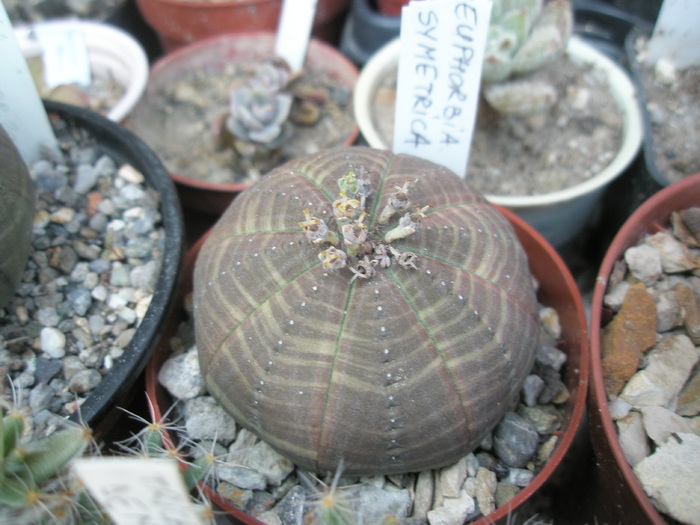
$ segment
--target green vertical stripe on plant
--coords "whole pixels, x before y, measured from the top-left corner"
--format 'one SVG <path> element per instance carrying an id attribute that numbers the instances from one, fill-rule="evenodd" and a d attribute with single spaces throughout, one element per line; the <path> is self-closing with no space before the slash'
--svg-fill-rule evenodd
<path id="1" fill-rule="evenodd" d="M 299 466 L 313 472 L 333 471 L 342 458 L 348 474 L 399 473 L 437 468 L 452 463 L 478 445 L 484 435 L 494 427 L 518 392 L 533 362 L 539 328 L 536 299 L 525 254 L 506 218 L 463 180 L 442 167 L 416 157 L 359 147 L 330 149 L 282 164 L 236 198 L 211 232 L 198 256 L 194 277 L 194 318 L 200 365 L 210 392 L 238 422 Z"/>

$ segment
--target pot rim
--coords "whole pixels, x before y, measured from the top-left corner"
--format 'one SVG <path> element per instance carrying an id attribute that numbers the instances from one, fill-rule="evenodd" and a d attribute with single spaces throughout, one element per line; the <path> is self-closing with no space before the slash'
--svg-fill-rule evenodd
<path id="1" fill-rule="evenodd" d="M 625 456 L 620 445 L 618 435 L 610 414 L 607 395 L 605 391 L 601 357 L 601 326 L 604 296 L 614 264 L 623 256 L 625 250 L 634 245 L 646 234 L 661 230 L 666 226 L 672 212 L 700 203 L 700 172 L 664 188 L 645 201 L 625 222 L 614 238 L 605 254 L 596 278 L 591 306 L 590 330 L 591 376 L 590 386 L 592 407 L 591 412 L 595 411 L 599 418 L 605 440 L 626 483 L 645 513 L 653 523 L 660 525 L 665 523 L 646 495 Z"/>
<path id="2" fill-rule="evenodd" d="M 506 522 L 507 518 L 539 490 L 557 470 L 571 447 L 585 415 L 590 369 L 590 361 L 587 320 L 582 298 L 577 285 L 568 267 L 559 254 L 540 233 L 510 210 L 494 205 L 508 220 L 514 229 L 528 256 L 529 264 L 545 265 L 539 277 L 545 282 L 559 275 L 567 291 L 551 290 L 549 296 L 567 304 L 566 318 L 575 320 L 570 333 L 572 352 L 579 351 L 577 363 L 567 363 L 571 368 L 570 372 L 577 380 L 577 394 L 567 405 L 568 425 L 559 435 L 560 439 L 554 451 L 541 471 L 507 504 L 469 525 L 489 525 Z M 152 406 L 153 416 L 159 419 L 167 412 L 160 406 L 166 395 L 158 381 L 158 371 L 165 358 L 168 335 L 176 330 L 181 317 L 174 315 L 159 348 L 148 364 L 146 370 L 146 392 Z M 186 289 L 191 289 L 192 275 L 197 255 L 211 230 L 208 230 L 186 253 L 179 299 L 184 299 Z M 251 525 L 263 525 L 260 521 L 248 515 L 222 498 L 206 485 L 200 485 L 203 491 L 214 503 L 240 520 Z"/>
<path id="3" fill-rule="evenodd" d="M 643 132 L 642 115 L 635 88 L 628 75 L 619 65 L 579 37 L 573 35 L 569 40 L 566 51 L 571 60 L 577 63 L 589 64 L 606 76 L 611 87 L 613 95 L 623 114 L 623 134 L 621 147 L 611 162 L 596 175 L 585 181 L 565 189 L 538 195 L 512 196 L 484 194 L 490 202 L 513 209 L 524 209 L 564 203 L 593 192 L 602 189 L 625 170 L 635 158 L 642 144 Z M 400 51 L 400 37 L 388 43 L 371 58 L 361 73 L 356 86 L 354 103 L 356 119 L 364 137 L 371 146 L 382 149 L 391 149 L 377 131 L 372 121 L 372 111 L 368 106 L 371 102 L 377 82 L 391 68 L 395 67 Z"/>

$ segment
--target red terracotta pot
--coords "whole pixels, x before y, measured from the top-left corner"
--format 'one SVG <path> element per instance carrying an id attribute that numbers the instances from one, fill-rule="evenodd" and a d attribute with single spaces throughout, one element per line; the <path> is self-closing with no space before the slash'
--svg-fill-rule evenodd
<path id="1" fill-rule="evenodd" d="M 401 14 L 402 7 L 408 4 L 410 0 L 376 0 L 379 12 L 385 15 L 400 16 Z"/>
<path id="2" fill-rule="evenodd" d="M 565 264 L 557 253 L 542 236 L 521 219 L 508 210 L 498 207 L 511 223 L 528 256 L 532 273 L 540 285 L 538 297 L 542 303 L 554 307 L 559 315 L 562 328 L 561 349 L 566 352 L 568 359 L 563 379 L 571 395 L 566 405 L 558 445 L 545 467 L 537 475 L 532 482 L 512 499 L 509 504 L 501 507 L 485 517 L 473 523 L 473 525 L 506 525 L 519 509 L 549 481 L 561 475 L 565 469 L 563 460 L 572 447 L 574 438 L 582 423 L 585 409 L 589 369 L 589 355 L 587 321 L 580 293 L 574 280 Z M 158 372 L 170 353 L 169 340 L 185 317 L 185 312 L 181 309 L 172 318 L 168 329 L 146 370 L 146 391 L 154 406 L 154 418 L 161 418 L 167 411 L 172 402 L 167 392 L 158 383 Z M 179 305 L 188 292 L 192 291 L 192 277 L 196 258 L 206 237 L 206 233 L 190 250 L 186 257 Z M 253 525 L 263 525 L 260 521 L 246 514 L 221 498 L 205 485 L 202 490 L 216 504 L 240 522 Z"/>
<path id="3" fill-rule="evenodd" d="M 213 36 L 228 33 L 268 30 L 276 30 L 282 6 L 282 0 L 241 0 L 219 1 L 173 0 L 135 0 L 143 17 L 156 32 L 166 52 L 172 51 L 187 44 Z M 349 0 L 319 0 L 312 30 L 314 36 L 332 43 L 336 43 Z"/>
<path id="4" fill-rule="evenodd" d="M 625 523 L 662 525 L 666 523 L 656 510 L 644 492 L 623 453 L 614 424 L 611 419 L 604 385 L 601 358 L 601 329 L 611 317 L 603 306 L 603 300 L 611 272 L 616 261 L 622 258 L 626 249 L 637 244 L 644 235 L 657 232 L 668 226 L 671 213 L 686 208 L 700 205 L 700 173 L 665 188 L 646 200 L 627 220 L 614 238 L 601 264 L 596 280 L 591 308 L 591 378 L 589 404 L 590 433 L 597 463 L 594 480 L 594 513 L 598 523 Z"/>
<path id="5" fill-rule="evenodd" d="M 125 125 L 148 143 L 150 119 L 148 109 L 150 97 L 157 97 L 164 88 L 189 71 L 198 70 L 223 70 L 230 62 L 268 58 L 274 55 L 275 34 L 267 31 L 221 35 L 194 43 L 168 54 L 156 62 L 150 70 L 148 86 L 138 106 L 134 109 Z M 247 184 L 217 184 L 199 180 L 171 171 L 171 176 L 174 180 L 184 208 L 212 216 L 220 216 L 235 196 L 248 186 Z M 313 37 L 309 43 L 305 65 L 306 69 L 324 72 L 352 91 L 359 75 L 357 67 L 336 49 Z M 355 124 L 344 139 L 342 145 L 352 145 L 360 132 Z"/>

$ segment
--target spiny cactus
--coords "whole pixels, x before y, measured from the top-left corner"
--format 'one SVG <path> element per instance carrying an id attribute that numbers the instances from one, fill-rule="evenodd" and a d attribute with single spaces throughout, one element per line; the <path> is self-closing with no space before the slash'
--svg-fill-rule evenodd
<path id="1" fill-rule="evenodd" d="M 133 419 L 142 425 L 141 429 L 130 437 L 116 444 L 119 450 L 128 457 L 169 459 L 178 463 L 185 486 L 193 496 L 192 501 L 199 516 L 201 523 L 214 523 L 214 518 L 210 502 L 198 491 L 198 483 L 206 482 L 217 475 L 216 468 L 219 463 L 219 459 L 196 443 L 187 439 L 185 429 L 174 423 L 169 422 L 167 413 L 161 418 L 156 418 L 151 400 L 148 399 L 151 421 L 147 420 L 135 414 L 127 412 Z M 191 460 L 187 460 L 187 456 L 191 456 Z"/>
<path id="2" fill-rule="evenodd" d="M 501 113 L 519 115 L 530 115 L 547 108 L 556 102 L 556 89 L 545 81 L 528 77 L 541 68 L 550 64 L 562 55 L 572 30 L 573 16 L 569 0 L 494 0 L 482 73 L 483 95 L 490 105 Z"/>
<path id="3" fill-rule="evenodd" d="M 69 468 L 71 461 L 80 456 L 92 445 L 92 433 L 88 428 L 67 422 L 66 426 L 41 439 L 32 439 L 25 430 L 26 415 L 14 404 L 3 399 L 0 403 L 3 413 L 0 422 L 0 522 L 29 524 L 42 523 L 108 523 L 103 514 L 70 473 Z"/>
<path id="4" fill-rule="evenodd" d="M 539 327 L 535 293 L 525 254 L 507 220 L 466 182 L 444 168 L 415 157 L 359 147 L 331 149 L 288 162 L 268 174 L 234 201 L 210 233 L 199 254 L 194 275 L 194 318 L 200 365 L 209 391 L 236 420 L 302 468 L 312 472 L 334 471 L 342 458 L 347 474 L 386 474 L 433 469 L 452 463 L 476 447 L 501 417 L 518 392 L 533 361 Z"/>
<path id="5" fill-rule="evenodd" d="M 35 208 L 35 189 L 27 167 L 18 150 L 2 126 L 0 126 L 0 251 L 3 255 L 0 259 L 0 309 L 10 302 L 20 281 L 25 267 L 31 246 L 33 220 Z"/>

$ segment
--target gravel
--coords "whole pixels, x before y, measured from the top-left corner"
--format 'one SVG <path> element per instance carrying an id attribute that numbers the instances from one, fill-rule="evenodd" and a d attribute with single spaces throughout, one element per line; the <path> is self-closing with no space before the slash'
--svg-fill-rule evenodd
<path id="1" fill-rule="evenodd" d="M 541 312 L 541 340 L 532 372 L 522 389 L 520 397 L 493 432 L 485 437 L 479 448 L 451 466 L 438 470 L 395 476 L 340 477 L 339 492 L 353 509 L 353 522 L 359 525 L 382 523 L 385 518 L 392 517 L 405 524 L 458 525 L 477 519 L 503 505 L 531 482 L 550 457 L 558 442 L 556 432 L 560 430 L 564 419 L 562 408 L 569 394 L 560 376 L 566 361 L 566 354 L 555 347 L 561 335 L 558 316 L 555 310 L 542 307 Z M 170 340 L 173 354 L 160 369 L 159 381 L 176 401 L 172 414 L 180 423 L 184 442 L 197 444 L 194 450 L 208 450 L 212 439 L 217 439 L 218 460 L 213 488 L 230 503 L 268 524 L 314 523 L 312 514 L 324 489 L 317 476 L 298 468 L 232 419 L 207 392 L 199 369 L 191 319 L 181 324 L 178 335 Z M 327 485 L 331 485 L 332 472 L 327 478 L 320 477 Z"/>
<path id="2" fill-rule="evenodd" d="M 21 398 L 29 402 L 37 433 L 50 432 L 52 416 L 66 417 L 76 409 L 109 371 L 112 364 L 122 353 L 144 316 L 152 297 L 164 250 L 165 232 L 161 225 L 158 193 L 146 185 L 143 175 L 128 165 L 119 165 L 112 157 L 100 153 L 94 145 L 78 145 L 58 123 L 56 131 L 61 147 L 61 154 L 48 154 L 29 168 L 37 190 L 37 203 L 33 226 L 32 250 L 14 300 L 0 311 L 0 375 L 9 377 L 15 390 L 21 390 Z M 10 395 L 10 381 L 3 381 L 0 387 L 0 394 Z"/>

